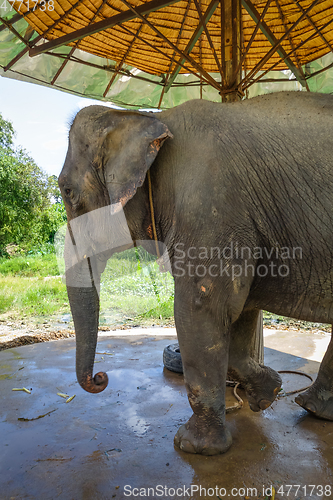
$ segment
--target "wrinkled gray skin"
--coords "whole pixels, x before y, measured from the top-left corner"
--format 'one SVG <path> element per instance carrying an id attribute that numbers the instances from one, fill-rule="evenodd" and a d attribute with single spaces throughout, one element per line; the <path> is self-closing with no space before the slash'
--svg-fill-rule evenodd
<path id="1" fill-rule="evenodd" d="M 308 321 L 332 323 L 333 257 L 333 100 L 331 96 L 306 93 L 284 93 L 265 96 L 238 103 L 220 104 L 203 101 L 191 101 L 156 115 L 117 111 L 101 106 L 84 107 L 77 115 L 70 130 L 68 154 L 59 181 L 69 220 L 110 203 L 122 202 L 133 241 L 152 239 L 146 171 L 150 168 L 158 239 L 167 245 L 175 278 L 175 318 L 182 358 L 186 386 L 193 415 L 178 431 L 174 443 L 184 451 L 212 455 L 225 452 L 231 446 L 231 436 L 225 425 L 225 381 L 228 367 L 245 386 L 253 411 L 265 409 L 273 402 L 281 384 L 280 376 L 271 369 L 257 364 L 251 357 L 251 347 L 260 309 Z M 283 277 L 273 271 L 264 277 L 243 272 L 233 279 L 227 272 L 201 277 L 187 270 L 186 264 L 208 266 L 221 263 L 219 259 L 185 258 L 185 263 L 179 264 L 179 250 L 174 249 L 177 243 L 185 244 L 181 248 L 186 252 L 189 247 L 224 248 L 237 243 L 239 247 L 277 249 L 302 247 L 293 258 L 283 258 L 279 252 L 270 258 L 249 255 L 247 265 L 288 265 L 288 275 Z M 107 374 L 92 376 L 97 334 L 99 306 L 96 281 L 90 288 L 67 287 L 75 325 L 77 344 L 77 377 L 82 387 L 89 392 L 99 392 L 107 386 Z M 331 342 L 321 365 L 318 377 L 311 389 L 296 398 L 298 403 L 318 416 L 333 420 L 333 347 Z M 233 265 L 244 265 L 244 260 L 233 255 L 220 260 L 230 270 Z M 109 255 L 103 253 L 89 263 L 101 272 Z M 79 279 L 83 268 L 77 265 L 74 272 Z"/>

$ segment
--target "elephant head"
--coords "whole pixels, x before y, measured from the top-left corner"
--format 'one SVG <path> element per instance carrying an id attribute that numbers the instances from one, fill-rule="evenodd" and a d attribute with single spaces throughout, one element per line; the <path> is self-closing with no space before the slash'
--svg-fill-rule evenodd
<path id="1" fill-rule="evenodd" d="M 67 290 L 76 333 L 76 368 L 77 378 L 82 388 L 89 392 L 96 393 L 104 390 L 108 383 L 107 374 L 98 372 L 93 378 L 93 368 L 96 346 L 99 317 L 99 288 L 100 276 L 105 267 L 107 259 L 115 250 L 129 248 L 135 238 L 135 231 L 128 229 L 122 209 L 144 183 L 146 175 L 164 141 L 172 136 L 166 125 L 159 121 L 156 116 L 134 112 L 118 111 L 102 106 L 91 106 L 81 110 L 76 116 L 70 129 L 68 151 L 62 171 L 59 177 L 59 185 L 65 205 L 68 219 L 68 232 L 65 245 L 66 277 Z M 119 213 L 118 219 L 111 216 Z"/>

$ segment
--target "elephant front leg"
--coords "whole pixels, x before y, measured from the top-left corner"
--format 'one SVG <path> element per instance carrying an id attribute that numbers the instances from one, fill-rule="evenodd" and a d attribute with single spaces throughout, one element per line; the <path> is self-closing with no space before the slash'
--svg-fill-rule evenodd
<path id="1" fill-rule="evenodd" d="M 232 324 L 230 337 L 229 362 L 229 373 L 242 384 L 246 391 L 250 407 L 254 411 L 259 411 L 268 408 L 276 398 L 282 384 L 281 376 L 274 370 L 256 362 L 253 358 L 253 340 L 256 334 L 258 320 L 259 314 L 259 310 L 249 310 L 242 312 L 237 320 Z"/>
<path id="2" fill-rule="evenodd" d="M 225 424 L 225 391 L 228 360 L 229 334 L 229 321 L 213 313 L 211 300 L 202 298 L 195 283 L 177 285 L 176 281 L 175 294 L 175 319 L 182 358 L 185 384 L 193 414 L 187 423 L 181 426 L 175 437 L 175 445 L 185 452 L 207 455 L 214 455 L 224 453 L 231 446 L 232 440 L 231 435 Z"/>

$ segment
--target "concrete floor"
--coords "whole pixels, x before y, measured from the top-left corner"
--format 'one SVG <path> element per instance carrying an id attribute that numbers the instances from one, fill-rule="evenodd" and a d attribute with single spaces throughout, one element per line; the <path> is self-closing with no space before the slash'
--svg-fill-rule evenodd
<path id="1" fill-rule="evenodd" d="M 7 500 L 102 500 L 134 498 L 203 498 L 265 499 L 263 488 L 276 487 L 275 500 L 333 498 L 328 487 L 321 492 L 320 485 L 332 485 L 333 447 L 333 424 L 310 416 L 294 402 L 294 396 L 282 397 L 263 413 L 252 413 L 246 402 L 243 408 L 227 415 L 228 426 L 233 436 L 233 446 L 226 454 L 216 457 L 206 457 L 186 454 L 173 447 L 173 439 L 178 427 L 191 415 L 182 376 L 163 369 L 162 353 L 165 346 L 175 341 L 174 329 L 159 329 L 122 331 L 100 336 L 97 349 L 97 353 L 95 371 L 108 371 L 109 386 L 103 393 L 95 395 L 84 392 L 75 380 L 75 342 L 71 339 L 21 347 L 0 352 L 1 405 L 0 410 L 0 500 Z M 328 335 L 265 330 L 265 363 L 278 370 L 301 370 L 313 375 L 317 373 L 320 361 L 328 341 Z M 288 391 L 307 386 L 307 378 L 297 375 L 283 375 L 284 389 Z M 57 395 L 57 391 L 76 396 L 70 403 Z M 31 389 L 31 394 L 11 391 L 13 387 Z M 282 486 L 294 485 L 287 496 L 286 486 L 282 495 Z M 229 387 L 228 404 L 235 403 Z M 35 418 L 48 413 L 44 418 Z"/>

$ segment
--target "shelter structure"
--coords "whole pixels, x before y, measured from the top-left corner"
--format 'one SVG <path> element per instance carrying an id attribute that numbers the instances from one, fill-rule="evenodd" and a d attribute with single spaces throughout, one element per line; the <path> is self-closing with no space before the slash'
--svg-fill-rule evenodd
<path id="1" fill-rule="evenodd" d="M 329 91 L 333 68 L 333 3 L 328 0 L 63 0 L 0 0 L 0 75 L 31 81 L 81 95 L 132 107 L 170 107 L 195 96 L 224 101 L 239 99 L 245 94 L 252 95 L 281 89 L 321 91 Z"/>

